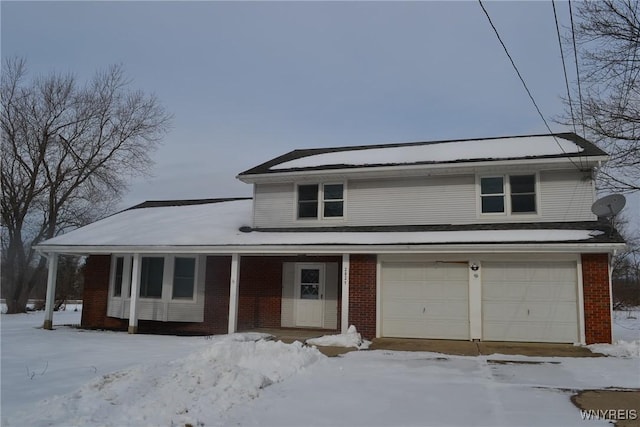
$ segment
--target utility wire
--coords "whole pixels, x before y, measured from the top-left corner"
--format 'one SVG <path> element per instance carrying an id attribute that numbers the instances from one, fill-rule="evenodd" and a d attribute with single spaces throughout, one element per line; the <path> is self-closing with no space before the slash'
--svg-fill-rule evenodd
<path id="1" fill-rule="evenodd" d="M 554 139 L 556 143 L 569 161 L 580 171 L 581 169 L 569 156 L 560 143 L 554 134 L 539 107 L 521 74 L 508 50 L 484 5 L 481 0 L 477 0 L 489 22 L 496 36 L 512 65 L 523 86 L 535 108 L 545 125 L 547 129 Z"/>
<path id="2" fill-rule="evenodd" d="M 563 48 L 559 22 L 557 13 L 556 8 L 555 0 L 551 0 L 553 11 L 558 42 L 559 46 L 563 70 L 566 89 L 568 98 L 568 102 L 570 111 L 571 119 L 571 123 L 575 134 L 578 134 L 577 130 L 576 123 L 573 106 L 573 102 L 571 97 L 571 93 L 567 71 L 564 52 Z M 581 156 L 578 157 L 581 168 L 583 165 Z M 584 137 L 584 130 L 583 135 Z"/>
<path id="3" fill-rule="evenodd" d="M 583 107 L 583 99 L 582 95 L 580 74 L 578 57 L 577 54 L 577 46 L 575 34 L 575 28 L 573 16 L 572 5 L 571 0 L 568 0 L 569 13 L 570 17 L 571 28 L 573 48 L 574 58 L 576 70 L 577 83 L 578 91 L 581 121 L 583 136 L 586 137 L 585 123 Z"/>

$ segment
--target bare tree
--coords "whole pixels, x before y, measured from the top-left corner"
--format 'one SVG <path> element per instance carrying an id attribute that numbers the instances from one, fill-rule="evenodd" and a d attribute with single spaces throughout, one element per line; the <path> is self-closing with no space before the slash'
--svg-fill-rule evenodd
<path id="1" fill-rule="evenodd" d="M 90 82 L 81 85 L 74 76 L 53 73 L 27 81 L 26 63 L 22 58 L 5 60 L 0 87 L 1 167 L 2 248 L 3 290 L 9 313 L 24 311 L 29 294 L 45 271 L 45 259 L 34 254 L 33 245 L 67 230 L 93 221 L 111 212 L 124 191 L 130 176 L 147 173 L 152 165 L 150 154 L 168 130 L 171 118 L 155 97 L 130 88 L 121 66 L 112 66 L 96 75 Z"/>
<path id="2" fill-rule="evenodd" d="M 575 31 L 566 38 L 569 43 L 576 41 L 576 56 L 579 60 L 579 74 L 570 100 L 566 100 L 567 112 L 562 120 L 566 124 L 576 124 L 577 130 L 611 154 L 611 160 L 601 172 L 599 185 L 602 189 L 627 192 L 640 190 L 640 37 L 639 2 L 635 0 L 603 0 L 577 3 Z"/>

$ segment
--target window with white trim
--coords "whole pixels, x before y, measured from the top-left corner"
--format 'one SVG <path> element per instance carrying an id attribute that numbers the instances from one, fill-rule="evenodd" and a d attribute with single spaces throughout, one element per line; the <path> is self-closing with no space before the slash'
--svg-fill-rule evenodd
<path id="1" fill-rule="evenodd" d="M 172 292 L 172 299 L 193 299 L 195 282 L 195 277 L 196 259 L 192 257 L 176 257 L 174 260 L 174 268 Z"/>
<path id="2" fill-rule="evenodd" d="M 343 183 L 325 183 L 321 184 L 303 184 L 297 186 L 297 219 L 327 219 L 344 218 L 344 213 L 345 189 Z"/>
<path id="3" fill-rule="evenodd" d="M 523 175 L 485 176 L 480 178 L 480 211 L 482 215 L 501 214 L 515 215 L 522 214 L 537 214 L 537 205 L 536 174 L 525 174 Z"/>
<path id="4" fill-rule="evenodd" d="M 141 257 L 139 284 L 139 297 L 144 298 L 157 299 L 194 300 L 196 292 L 198 278 L 197 273 L 198 265 L 197 256 L 182 256 L 165 255 L 161 256 L 145 256 Z M 132 261 L 132 255 L 115 256 L 112 262 L 111 291 L 112 298 L 131 298 L 131 284 L 133 276 Z M 163 291 L 165 283 L 165 276 L 171 277 L 170 286 L 170 293 L 164 296 Z"/>
<path id="5" fill-rule="evenodd" d="M 124 274 L 124 257 L 117 257 L 116 260 L 114 275 L 113 282 L 114 280 L 113 287 L 113 297 L 120 297 L 122 294 L 122 287 Z"/>
<path id="6" fill-rule="evenodd" d="M 141 262 L 141 270 L 139 287 L 140 289 L 139 296 L 142 298 L 162 298 L 162 293 L 164 274 L 164 257 L 142 257 Z"/>

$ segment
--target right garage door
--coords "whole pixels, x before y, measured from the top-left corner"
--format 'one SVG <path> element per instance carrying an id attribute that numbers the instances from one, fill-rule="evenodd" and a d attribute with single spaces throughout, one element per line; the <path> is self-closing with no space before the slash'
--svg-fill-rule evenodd
<path id="1" fill-rule="evenodd" d="M 576 262 L 482 262 L 482 296 L 483 340 L 488 341 L 553 342 L 566 343 L 579 342 L 578 334 L 577 287 L 577 271 Z"/>

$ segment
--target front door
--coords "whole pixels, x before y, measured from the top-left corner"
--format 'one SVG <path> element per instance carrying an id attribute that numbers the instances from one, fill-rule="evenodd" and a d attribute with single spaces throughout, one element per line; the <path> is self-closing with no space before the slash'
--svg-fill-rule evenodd
<path id="1" fill-rule="evenodd" d="M 296 264 L 295 275 L 294 301 L 295 325 L 299 327 L 314 327 L 321 328 L 323 325 L 324 303 L 324 284 L 325 268 L 324 264 L 299 263 L 301 264 Z"/>

